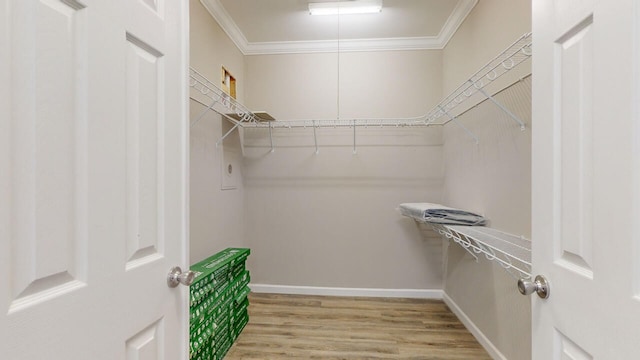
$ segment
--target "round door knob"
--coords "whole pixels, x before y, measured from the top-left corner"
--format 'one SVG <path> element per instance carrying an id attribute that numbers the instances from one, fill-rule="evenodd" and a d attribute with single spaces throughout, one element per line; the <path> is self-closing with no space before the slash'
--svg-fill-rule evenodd
<path id="1" fill-rule="evenodd" d="M 167 280 L 167 285 L 172 288 L 177 287 L 180 283 L 186 286 L 190 286 L 192 284 L 195 277 L 195 273 L 189 270 L 183 273 L 180 267 L 176 266 L 171 269 L 168 275 Z"/>
<path id="2" fill-rule="evenodd" d="M 520 279 L 517 284 L 519 292 L 524 295 L 529 295 L 535 292 L 541 298 L 545 299 L 549 297 L 550 290 L 548 281 L 543 276 L 539 275 L 533 281 L 526 279 Z"/>
<path id="3" fill-rule="evenodd" d="M 517 284 L 519 292 L 523 295 L 529 295 L 536 291 L 537 287 L 535 283 L 529 280 L 523 279 L 519 279 Z"/>

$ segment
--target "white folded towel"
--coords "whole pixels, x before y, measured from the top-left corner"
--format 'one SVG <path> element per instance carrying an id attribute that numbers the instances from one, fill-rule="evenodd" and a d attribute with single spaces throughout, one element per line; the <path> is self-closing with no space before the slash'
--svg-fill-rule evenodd
<path id="1" fill-rule="evenodd" d="M 439 204 L 427 203 L 404 203 L 399 205 L 399 209 L 402 215 L 408 216 L 422 222 L 427 222 L 454 225 L 467 225 L 482 226 L 486 225 L 487 221 L 483 216 L 470 212 L 458 209 L 447 207 Z"/>

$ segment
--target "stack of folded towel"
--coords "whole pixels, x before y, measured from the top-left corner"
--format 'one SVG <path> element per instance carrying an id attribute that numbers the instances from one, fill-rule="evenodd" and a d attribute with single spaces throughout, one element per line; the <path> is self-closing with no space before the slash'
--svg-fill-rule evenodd
<path id="1" fill-rule="evenodd" d="M 447 207 L 439 204 L 427 203 L 404 203 L 399 206 L 401 214 L 415 219 L 421 222 L 426 222 L 453 225 L 465 225 L 482 226 L 486 225 L 487 221 L 484 217 L 474 213 L 458 209 Z"/>

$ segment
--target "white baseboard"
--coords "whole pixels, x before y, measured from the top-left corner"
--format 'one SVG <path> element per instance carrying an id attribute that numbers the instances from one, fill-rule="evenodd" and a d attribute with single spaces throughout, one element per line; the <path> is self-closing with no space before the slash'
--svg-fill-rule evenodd
<path id="1" fill-rule="evenodd" d="M 248 285 L 254 293 L 271 293 L 284 294 L 307 295 L 340 296 L 373 297 L 417 298 L 426 299 L 443 299 L 443 291 L 439 289 L 389 289 L 355 288 L 322 287 L 300 286 L 273 285 L 263 284 L 252 284 Z"/>
<path id="2" fill-rule="evenodd" d="M 488 338 L 484 334 L 471 320 L 453 300 L 447 294 L 443 292 L 443 300 L 452 311 L 465 326 L 468 330 L 484 348 L 488 353 L 494 360 L 508 360 Z"/>

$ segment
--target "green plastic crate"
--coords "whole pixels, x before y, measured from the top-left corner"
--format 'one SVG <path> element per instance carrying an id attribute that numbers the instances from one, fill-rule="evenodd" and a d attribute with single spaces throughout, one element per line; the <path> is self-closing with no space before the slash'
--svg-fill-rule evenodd
<path id="1" fill-rule="evenodd" d="M 219 360 L 223 358 L 248 321 L 248 301 L 250 274 L 246 269 L 245 263 L 250 253 L 250 249 L 234 248 L 229 248 L 202 261 L 191 266 L 191 270 L 196 272 L 196 277 L 190 289 L 190 360 Z"/>

